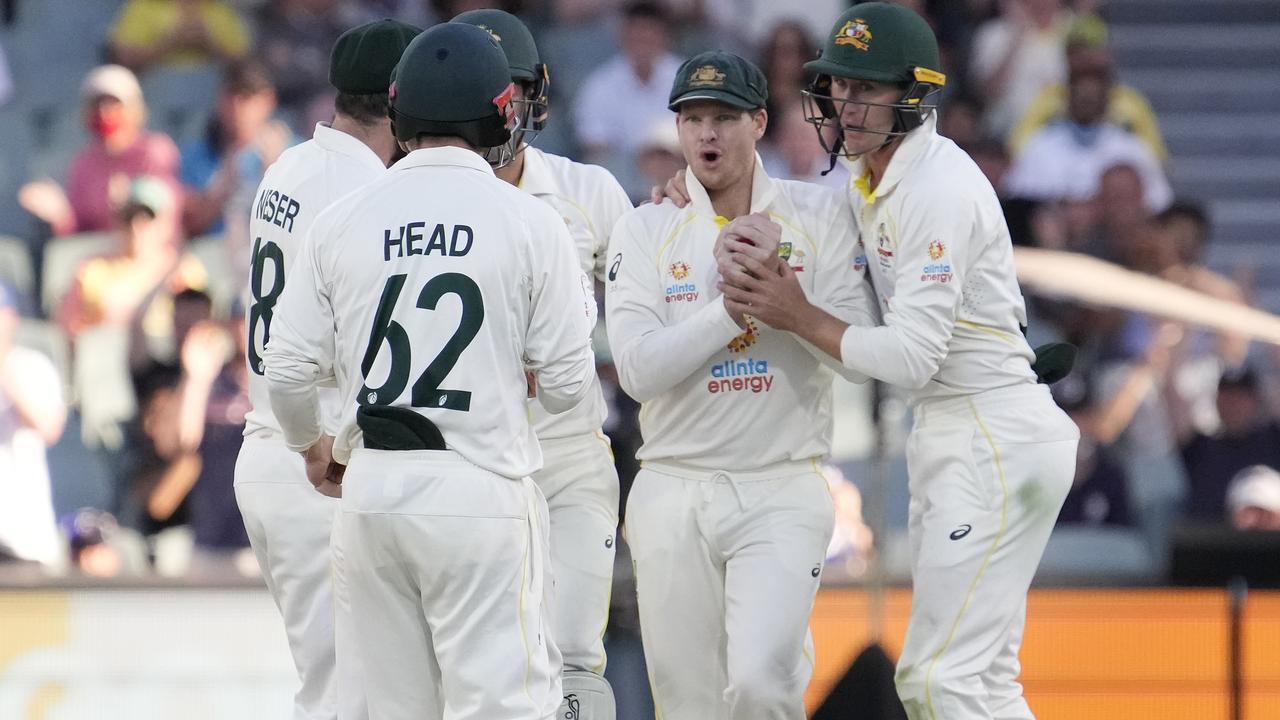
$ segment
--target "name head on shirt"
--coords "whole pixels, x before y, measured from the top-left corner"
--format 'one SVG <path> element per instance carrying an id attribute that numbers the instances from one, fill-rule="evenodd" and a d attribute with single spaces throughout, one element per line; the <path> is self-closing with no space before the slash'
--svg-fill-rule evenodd
<path id="1" fill-rule="evenodd" d="M 300 205 L 297 200 L 275 190 L 264 188 L 256 204 L 254 215 L 256 219 L 260 219 L 285 229 L 287 233 L 292 233 L 294 219 L 300 211 Z"/>
<path id="2" fill-rule="evenodd" d="M 428 255 L 437 254 L 443 257 L 459 257 L 467 255 L 471 248 L 474 235 L 472 229 L 465 225 L 454 225 L 450 231 L 446 231 L 445 225 L 437 222 L 427 235 L 428 223 L 418 221 L 402 225 L 396 230 L 388 229 L 384 231 L 384 261 L 389 261 L 392 257 L 401 258 L 414 255 Z"/>

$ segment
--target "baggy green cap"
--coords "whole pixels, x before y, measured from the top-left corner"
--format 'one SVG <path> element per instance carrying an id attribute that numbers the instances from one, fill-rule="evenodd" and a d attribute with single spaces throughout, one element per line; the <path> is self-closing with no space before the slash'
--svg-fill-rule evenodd
<path id="1" fill-rule="evenodd" d="M 745 110 L 755 110 L 765 107 L 768 97 L 767 81 L 760 69 L 749 61 L 737 55 L 721 51 L 708 51 L 694 56 L 684 63 L 677 73 L 669 99 L 669 109 L 676 111 L 681 103 L 693 100 L 712 100 Z"/>

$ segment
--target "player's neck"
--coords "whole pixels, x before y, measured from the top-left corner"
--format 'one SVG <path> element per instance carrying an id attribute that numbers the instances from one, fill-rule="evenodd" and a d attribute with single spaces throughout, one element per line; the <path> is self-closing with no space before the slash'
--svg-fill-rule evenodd
<path id="1" fill-rule="evenodd" d="M 883 146 L 863 156 L 864 165 L 869 176 L 869 187 L 873 192 L 883 178 L 891 160 L 902 140 L 902 136 L 898 136 Z"/>
<path id="2" fill-rule="evenodd" d="M 740 181 L 718 190 L 707 189 L 708 196 L 716 214 L 731 220 L 751 212 L 752 178 L 749 176 Z"/>
<path id="3" fill-rule="evenodd" d="M 506 182 L 514 186 L 519 187 L 523 174 L 525 163 L 525 152 L 523 151 L 516 154 L 510 163 L 495 170 L 497 177 Z"/>
<path id="4" fill-rule="evenodd" d="M 382 121 L 373 125 L 364 125 L 345 115 L 337 114 L 330 124 L 331 129 L 345 133 L 359 140 L 373 151 L 385 166 L 389 165 L 395 150 L 395 139 L 390 130 L 389 120 Z"/>

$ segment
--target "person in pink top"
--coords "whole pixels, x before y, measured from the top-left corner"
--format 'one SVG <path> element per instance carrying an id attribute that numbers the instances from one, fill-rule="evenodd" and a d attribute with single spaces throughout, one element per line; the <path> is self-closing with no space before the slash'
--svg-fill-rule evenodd
<path id="1" fill-rule="evenodd" d="M 65 190 L 54 181 L 45 179 L 29 182 L 19 191 L 19 201 L 26 210 L 49 224 L 54 235 L 110 230 L 127 195 L 130 181 L 137 176 L 151 175 L 178 189 L 179 153 L 169 136 L 145 130 L 146 109 L 140 85 L 132 72 L 120 65 L 104 65 L 90 71 L 81 88 L 83 119 L 93 139 L 74 158 Z"/>

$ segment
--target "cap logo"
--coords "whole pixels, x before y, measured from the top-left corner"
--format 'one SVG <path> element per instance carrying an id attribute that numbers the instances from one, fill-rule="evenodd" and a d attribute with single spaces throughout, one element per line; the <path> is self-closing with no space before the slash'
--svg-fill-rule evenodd
<path id="1" fill-rule="evenodd" d="M 515 87 L 514 83 L 508 83 L 505 89 L 498 95 L 493 98 L 492 102 L 504 116 L 505 120 L 505 126 L 509 129 L 513 127 L 516 121 L 515 109 L 514 105 L 511 101 L 515 91 Z"/>
<path id="2" fill-rule="evenodd" d="M 690 87 L 719 87 L 724 85 L 726 74 L 711 65 L 704 65 L 695 70 L 689 77 L 689 83 Z"/>
<path id="3" fill-rule="evenodd" d="M 834 41 L 836 45 L 851 45 L 860 50 L 867 51 L 873 36 L 865 20 L 861 18 L 857 18 L 845 22 L 837 32 Z"/>
<path id="4" fill-rule="evenodd" d="M 485 25 L 477 25 L 477 27 L 489 33 L 493 38 L 497 42 L 501 43 L 502 39 L 500 35 L 493 29 Z"/>
<path id="5" fill-rule="evenodd" d="M 392 81 L 389 86 L 388 91 L 388 97 L 389 101 L 394 102 L 396 98 L 397 94 L 397 85 L 396 81 Z"/>

